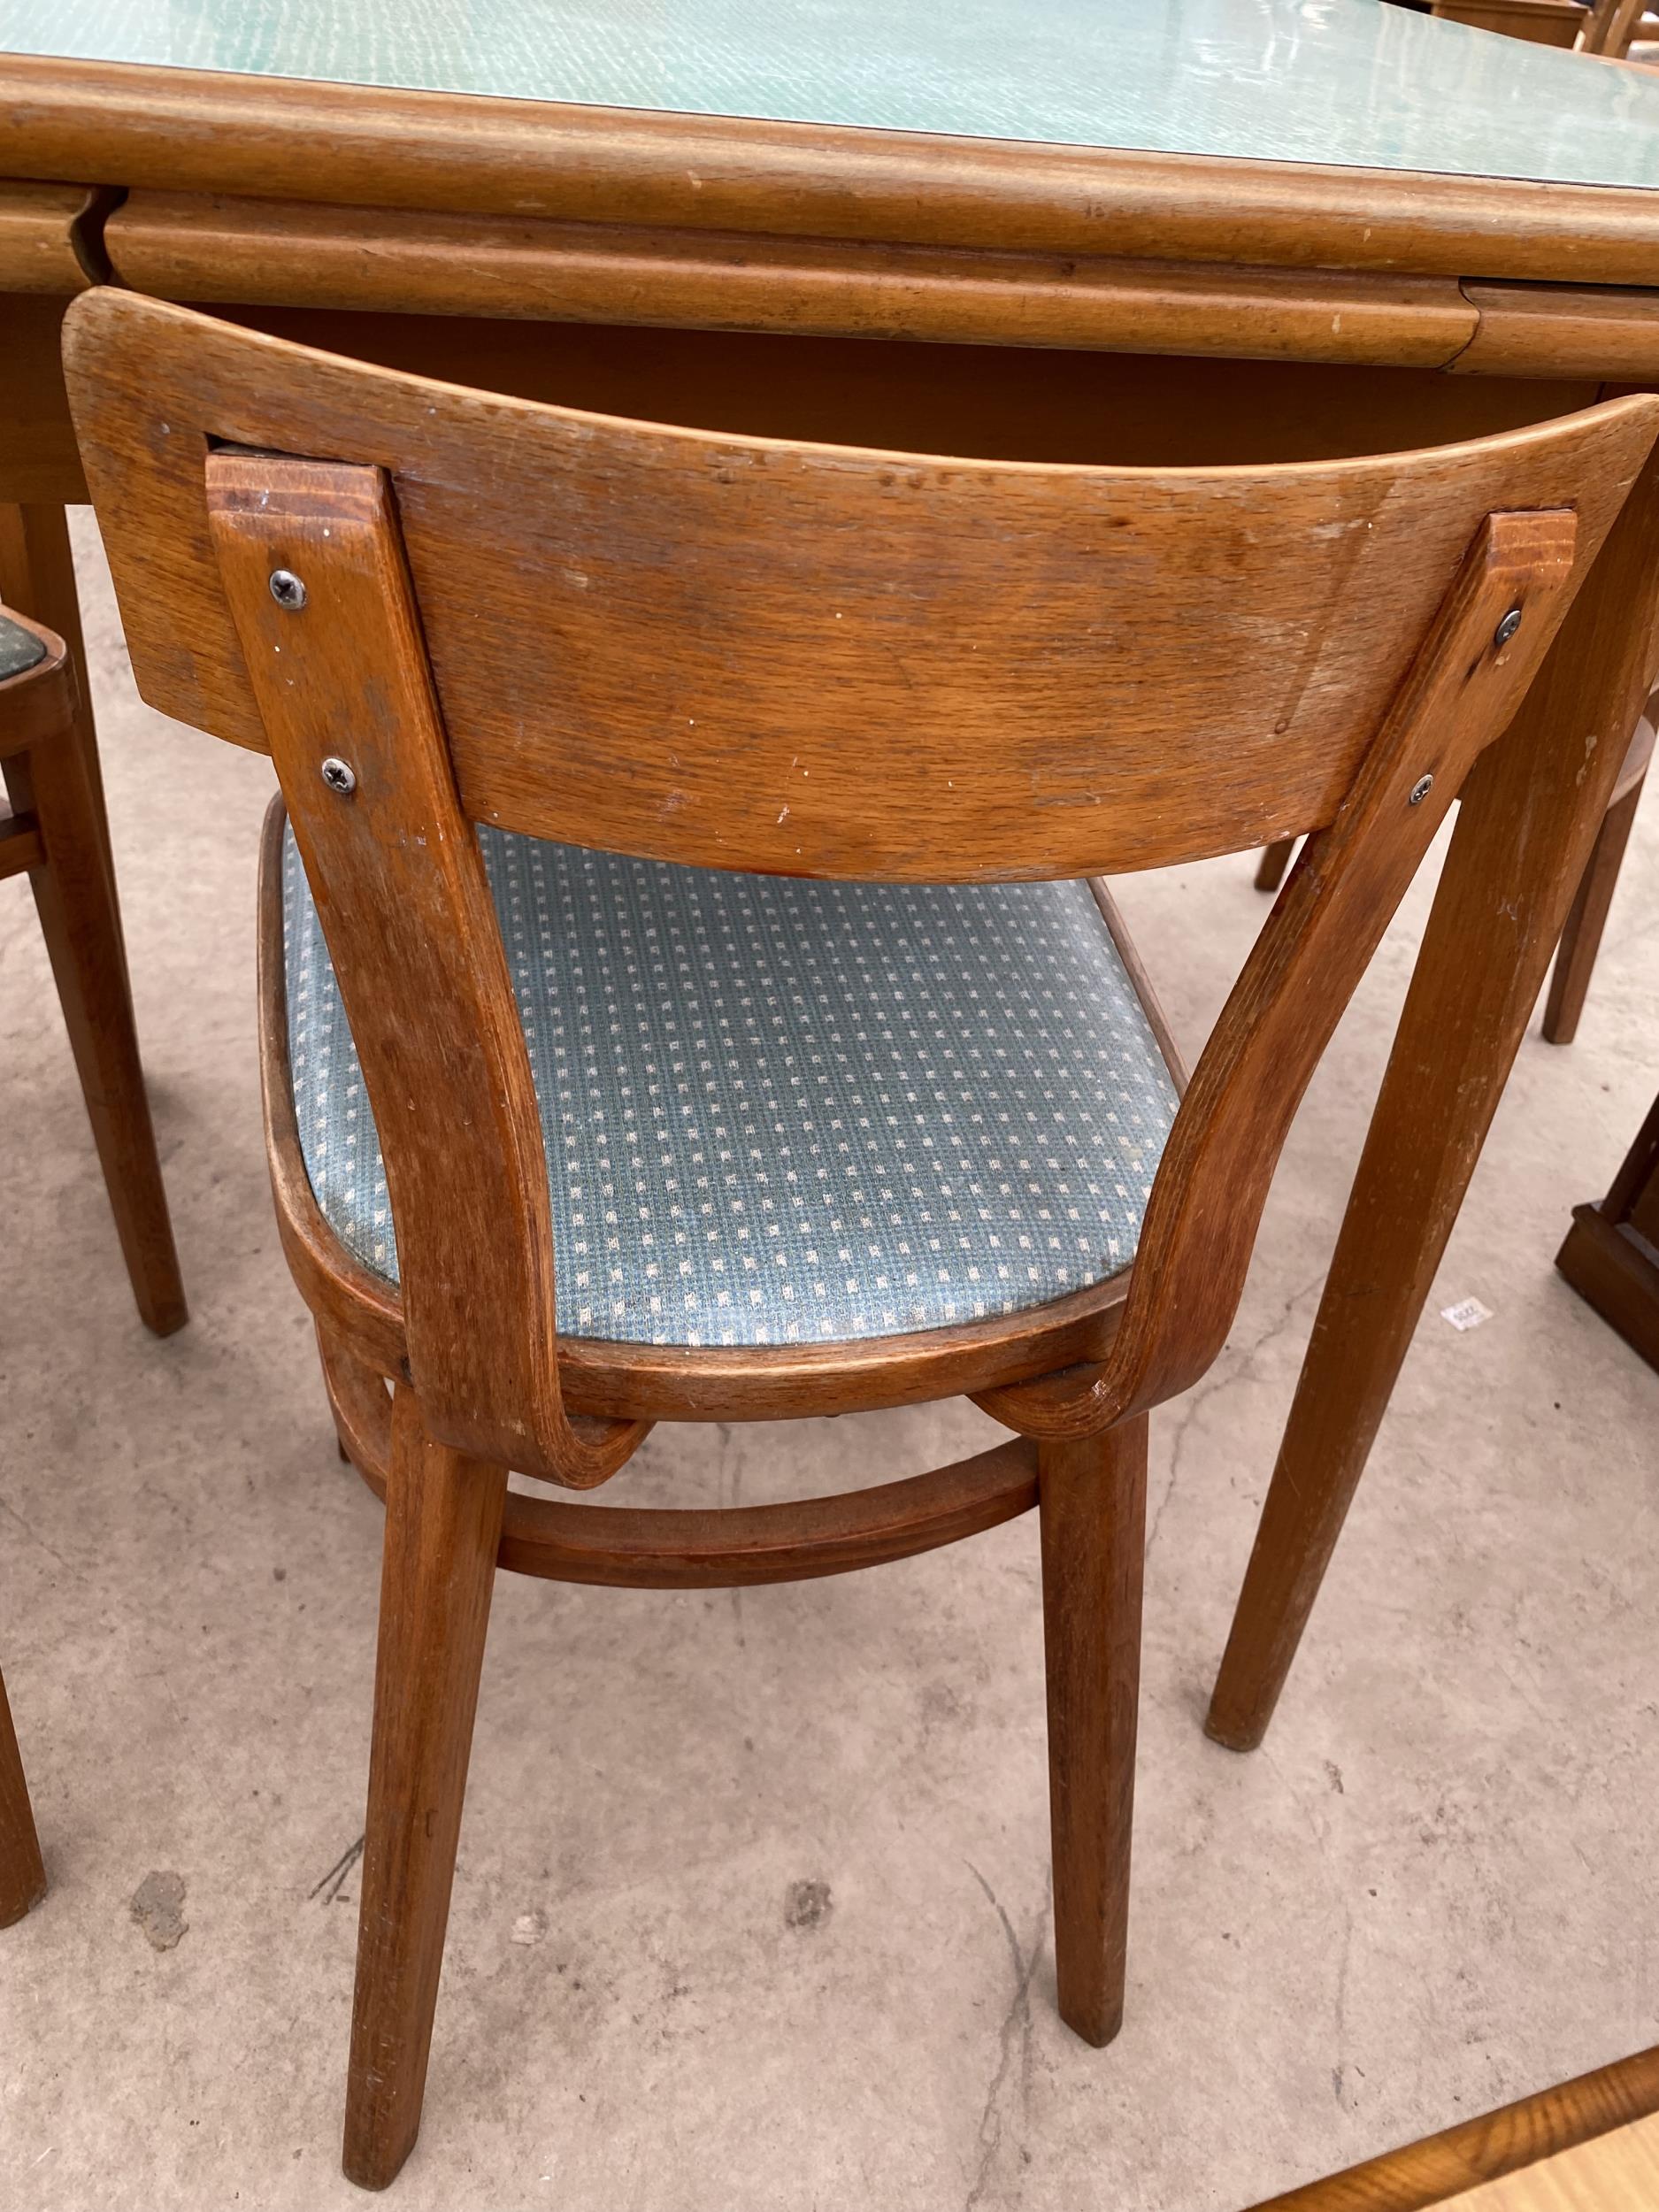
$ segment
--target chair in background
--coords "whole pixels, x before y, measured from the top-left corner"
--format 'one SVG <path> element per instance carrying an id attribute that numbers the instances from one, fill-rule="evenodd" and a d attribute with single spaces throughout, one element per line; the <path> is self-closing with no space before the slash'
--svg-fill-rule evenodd
<path id="1" fill-rule="evenodd" d="M 0 1679 L 0 1929 L 21 1919 L 45 1893 L 46 1881 L 42 1859 L 4 1681 Z"/>
<path id="2" fill-rule="evenodd" d="M 66 741 L 73 707 L 73 681 L 63 643 L 51 633 L 0 608 L 0 763 L 11 811 L 0 811 L 0 879 L 28 873 L 135 1299 L 146 1325 L 163 1334 L 182 1325 L 186 1311 L 142 1074 L 113 887 L 106 872 L 83 755 Z M 0 1927 L 21 1916 L 45 1891 L 44 1872 L 10 1711 L 0 1685 Z"/>
<path id="3" fill-rule="evenodd" d="M 1585 22 L 1572 42 L 1575 51 L 1617 59 L 1625 58 L 1647 12 L 1648 0 L 1592 0 Z"/>
<path id="4" fill-rule="evenodd" d="M 341 1442 L 388 1504 L 344 2166 L 365 2186 L 390 2182 L 417 2137 L 492 1583 L 498 1566 L 579 1582 L 701 1587 L 824 1576 L 922 1551 L 1040 1509 L 1059 2010 L 1081 2038 L 1104 2044 L 1123 2014 L 1148 1412 L 1203 1375 L 1226 1337 L 1286 1129 L 1342 1009 L 1469 765 L 1509 719 L 1656 434 L 1659 399 L 1634 398 L 1478 444 L 1284 469 L 1127 470 L 955 460 L 680 430 L 475 393 L 303 349 L 128 293 L 83 295 L 65 323 L 68 388 L 142 693 L 162 710 L 273 757 L 280 782 L 264 852 L 262 1017 L 268 1143 L 284 1249 L 314 1317 Z M 818 1500 L 718 1511 L 591 1507 L 508 1491 L 508 1471 L 581 1490 L 615 1476 L 657 1420 L 778 1420 L 962 1394 L 1014 1433 L 959 1464 Z M 1128 943 L 1087 879 L 1242 849 L 1263 833 L 1313 833 L 1185 1092 Z"/>
<path id="5" fill-rule="evenodd" d="M 1645 35 L 1641 25 L 1651 0 L 1595 0 L 1588 7 L 1577 0 L 1431 0 L 1429 12 L 1435 16 L 1520 40 L 1616 59 L 1625 58 L 1634 40 Z"/>
<path id="6" fill-rule="evenodd" d="M 105 864 L 84 753 L 67 741 L 74 705 L 73 674 L 62 641 L 42 627 L 0 607 L 0 764 L 11 812 L 0 812 L 0 879 L 27 873 L 134 1300 L 144 1325 L 159 1336 L 172 1333 L 188 1317 L 142 1073 L 114 886 Z"/>

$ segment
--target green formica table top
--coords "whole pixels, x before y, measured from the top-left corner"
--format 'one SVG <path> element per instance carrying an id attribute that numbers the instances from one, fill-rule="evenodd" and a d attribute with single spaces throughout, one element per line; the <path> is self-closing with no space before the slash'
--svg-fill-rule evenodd
<path id="1" fill-rule="evenodd" d="M 1659 72 L 1639 71 L 1432 19 L 1375 0 L 0 0 L 0 51 L 568 103 L 1159 152 L 1611 186 L 1659 188 Z"/>

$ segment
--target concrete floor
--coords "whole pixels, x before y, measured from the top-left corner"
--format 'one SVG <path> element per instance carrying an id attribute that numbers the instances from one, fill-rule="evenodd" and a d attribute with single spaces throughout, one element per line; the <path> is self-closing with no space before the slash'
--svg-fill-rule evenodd
<path id="1" fill-rule="evenodd" d="M 1425 900 L 1417 887 L 1294 1131 L 1231 1348 L 1208 1381 L 1156 1422 L 1129 2022 L 1102 2055 L 1064 2032 L 1052 2008 L 1036 1526 L 1025 1520 L 948 1552 L 865 1575 L 739 1595 L 618 1594 L 503 1580 L 495 1609 L 423 2138 L 397 2189 L 406 2212 L 1102 2207 L 1151 2212 L 1233 2207 L 1659 2039 L 1659 1884 L 1655 1872 L 1659 1380 L 1572 1297 L 1550 1268 L 1572 1202 L 1601 1192 L 1659 1082 L 1659 804 L 1639 830 L 1578 1044 L 1561 1052 L 1529 1038 L 1277 1726 L 1261 1755 L 1235 1758 L 1198 1726 Z M 7 1181 L 0 1363 L 0 1642 L 53 1885 L 44 1906 L 0 1939 L 0 2200 L 12 2212 L 231 2206 L 315 2212 L 359 2200 L 336 2169 L 366 1755 L 380 1509 L 336 1457 L 305 1315 L 278 1253 L 263 1169 L 253 1042 L 252 886 L 267 764 L 161 721 L 133 697 L 106 586 L 90 596 L 110 791 L 139 1010 L 194 1321 L 165 1345 L 144 1336 L 129 1302 L 27 894 L 0 902 L 0 1116 Z M 990 1424 L 959 1409 L 778 1429 L 660 1431 L 617 1487 L 641 1501 L 750 1501 L 917 1469 L 962 1451 Z M 1123 894 L 1184 1041 L 1199 1044 L 1264 909 L 1239 860 L 1128 883 Z M 1437 1309 L 1472 1294 L 1494 1318 L 1460 1335 Z"/>

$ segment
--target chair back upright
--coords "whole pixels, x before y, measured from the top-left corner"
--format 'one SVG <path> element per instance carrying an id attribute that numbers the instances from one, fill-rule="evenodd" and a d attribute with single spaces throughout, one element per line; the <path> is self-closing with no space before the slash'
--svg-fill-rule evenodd
<path id="1" fill-rule="evenodd" d="M 1647 0 L 1593 0 L 1574 41 L 1575 51 L 1617 59 L 1624 59 L 1646 13 Z"/>
<path id="2" fill-rule="evenodd" d="M 1195 1072 L 1155 1187 L 1125 1317 L 1083 1414 L 1094 1426 L 1184 1386 L 1225 1335 L 1284 1129 L 1339 1013 L 1466 770 L 1513 711 L 1654 442 L 1659 400 L 1637 397 L 1477 443 L 1325 464 L 1169 471 L 995 462 L 803 444 L 626 421 L 457 388 L 315 351 L 128 293 L 83 295 L 65 324 L 68 387 L 142 694 L 164 711 L 273 757 L 323 923 L 380 1136 L 397 1240 L 411 1369 L 432 1432 L 461 1448 L 568 1483 L 603 1480 L 631 1440 L 568 1414 L 560 1397 L 546 1164 L 527 1057 L 472 823 L 687 865 L 915 883 L 1071 878 L 1164 865 L 1315 832 Z"/>

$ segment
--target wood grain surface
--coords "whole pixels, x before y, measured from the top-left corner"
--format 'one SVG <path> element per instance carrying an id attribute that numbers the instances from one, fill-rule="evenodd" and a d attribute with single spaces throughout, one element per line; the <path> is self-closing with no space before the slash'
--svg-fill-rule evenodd
<path id="1" fill-rule="evenodd" d="M 1317 1314 L 1210 1707 L 1209 1732 L 1240 1751 L 1260 1743 L 1285 1681 L 1548 968 L 1659 663 L 1659 458 L 1651 457 L 1604 542 L 1588 585 L 1578 594 L 1520 711 L 1469 780 Z"/>
<path id="2" fill-rule="evenodd" d="M 773 443 L 625 423 L 457 390 L 293 348 L 109 288 L 75 302 L 65 322 L 65 358 L 81 449 L 102 518 L 139 688 L 152 706 L 244 744 L 265 743 L 208 540 L 198 459 L 205 440 L 380 465 L 388 470 L 464 810 L 500 827 L 671 861 L 793 874 L 926 881 L 1093 875 L 1200 857 L 1329 823 L 1479 522 L 1494 510 L 1579 503 L 1589 546 L 1623 495 L 1599 416 L 1475 445 L 1273 472 L 1091 472 Z M 1628 401 L 1631 452 L 1645 435 L 1646 403 Z"/>
<path id="3" fill-rule="evenodd" d="M 321 147 L 333 204 L 907 244 L 1585 283 L 1659 285 L 1659 209 L 1647 190 L 1368 170 L 1358 190 L 1352 169 L 632 111 L 10 55 L 0 59 L 0 175 L 295 201 L 315 199 Z"/>
<path id="4" fill-rule="evenodd" d="M 1288 2191 L 1255 2208 L 1253 2212 L 1422 2212 L 1455 2204 L 1465 2212 L 1579 2212 L 1577 2204 L 1552 2202 L 1548 2196 L 1471 2202 L 1463 2193 L 1485 2189 L 1506 2176 L 1540 2172 L 1540 2162 L 1600 2139 L 1617 2146 L 1616 2131 L 1659 2110 L 1659 2050 L 1649 2049 L 1325 2178 Z M 1644 2212 L 1655 2199 L 1611 2193 L 1591 2200 L 1594 2212 Z M 1641 2138 L 1645 2156 L 1652 2135 Z"/>
<path id="5" fill-rule="evenodd" d="M 1444 367 L 1472 342 L 1479 312 L 1452 278 L 966 249 L 594 224 L 139 192 L 107 224 L 104 242 L 117 276 L 132 288 L 170 299 L 765 330 L 1049 347 L 1099 346 L 1133 350 Z M 1659 361 L 1659 323 L 1648 348 Z"/>
<path id="6" fill-rule="evenodd" d="M 641 1441 L 649 1422 L 573 1424 L 563 1410 L 555 1343 L 553 1240 L 540 1118 L 527 1054 L 481 855 L 458 806 L 386 478 L 376 469 L 219 452 L 206 458 L 205 509 L 242 650 L 326 933 L 382 1144 L 402 1260 L 408 1367 L 432 1434 L 457 1449 L 580 1487 L 605 1480 Z M 268 584 L 276 571 L 298 572 L 309 596 L 295 610 L 279 603 Z M 336 793 L 319 770 L 343 745 L 356 788 Z M 445 1143 L 443 1132 L 467 1132 L 468 1142 Z"/>

